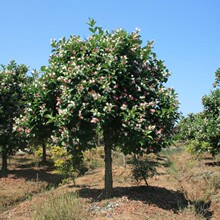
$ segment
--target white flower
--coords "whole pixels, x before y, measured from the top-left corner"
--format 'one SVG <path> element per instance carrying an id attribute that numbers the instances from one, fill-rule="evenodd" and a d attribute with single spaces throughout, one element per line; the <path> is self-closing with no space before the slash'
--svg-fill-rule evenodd
<path id="1" fill-rule="evenodd" d="M 107 101 L 105 108 L 104 106 L 104 111 L 107 112 L 111 112 L 111 108 L 112 109 L 114 105 L 112 103 L 108 103 Z"/>
<path id="2" fill-rule="evenodd" d="M 140 92 L 141 91 L 141 87 L 139 86 L 137 86 L 137 91 Z"/>
<path id="3" fill-rule="evenodd" d="M 69 100 L 69 104 L 68 107 L 75 107 L 75 102 L 71 100 L 70 102 Z"/>
<path id="4" fill-rule="evenodd" d="M 125 110 L 127 107 L 126 103 L 125 105 L 124 103 L 121 107 L 122 110 Z"/>
<path id="5" fill-rule="evenodd" d="M 152 131 L 157 127 L 155 125 L 151 125 L 147 128 Z"/>
<path id="6" fill-rule="evenodd" d="M 67 109 L 58 109 L 58 113 L 61 115 L 66 115 L 67 111 Z"/>

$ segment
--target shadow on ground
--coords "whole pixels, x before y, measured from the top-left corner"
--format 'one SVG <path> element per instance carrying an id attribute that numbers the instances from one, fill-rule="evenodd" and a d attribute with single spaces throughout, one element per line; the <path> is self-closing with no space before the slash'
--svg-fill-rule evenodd
<path id="1" fill-rule="evenodd" d="M 27 181 L 34 181 L 32 180 L 39 181 L 47 182 L 49 186 L 50 185 L 56 186 L 62 181 L 63 177 L 62 175 L 48 173 L 46 170 L 42 170 L 28 169 L 22 169 L 18 170 L 13 170 L 9 171 L 8 175 L 13 175 L 14 178 L 23 178 Z"/>
<path id="2" fill-rule="evenodd" d="M 6 174 L 12 178 L 18 179 L 19 178 L 23 178 L 27 181 L 40 181 L 45 182 L 49 185 L 47 186 L 58 186 L 61 182 L 64 177 L 62 175 L 51 173 L 51 166 L 37 167 L 36 164 L 32 163 L 33 164 L 22 165 L 17 168 L 13 170 L 8 170 L 8 174 Z M 0 178 L 2 177 L 2 173 L 0 171 Z"/>
<path id="3" fill-rule="evenodd" d="M 154 186 L 133 186 L 131 187 L 118 187 L 114 188 L 113 193 L 113 197 L 121 197 L 126 196 L 128 199 L 133 200 L 141 201 L 147 204 L 155 205 L 163 209 L 167 210 L 171 210 L 177 213 L 180 209 L 184 209 L 188 206 L 188 202 L 182 193 L 178 191 L 166 190 L 168 189 Z M 98 189 L 84 188 L 77 191 L 79 192 L 79 196 L 83 198 L 92 198 L 95 202 L 99 198 L 103 191 L 104 190 Z"/>
<path id="4" fill-rule="evenodd" d="M 182 192 L 178 191 L 169 190 L 165 188 L 161 187 L 151 186 L 134 186 L 130 187 L 115 187 L 113 191 L 113 197 L 115 198 L 124 196 L 131 200 L 141 201 L 146 204 L 154 205 L 165 210 L 172 211 L 176 213 L 188 207 L 190 203 L 193 207 L 194 205 L 196 213 L 204 216 L 207 220 L 212 218 L 213 212 L 209 210 L 210 206 L 210 203 L 206 203 L 202 201 L 194 202 L 187 200 Z M 79 196 L 83 198 L 92 198 L 93 201 L 98 201 L 104 191 L 101 189 L 93 189 L 85 187 L 85 188 L 78 190 Z"/>
<path id="5" fill-rule="evenodd" d="M 219 161 L 216 161 L 212 162 L 206 162 L 205 165 L 214 167 L 215 166 L 220 166 L 220 162 Z"/>

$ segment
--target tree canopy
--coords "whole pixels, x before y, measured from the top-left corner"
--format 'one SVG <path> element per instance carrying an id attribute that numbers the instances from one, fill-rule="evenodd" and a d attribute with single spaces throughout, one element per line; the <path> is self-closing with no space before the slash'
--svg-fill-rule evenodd
<path id="1" fill-rule="evenodd" d="M 42 67 L 43 75 L 41 81 L 43 85 L 41 89 L 46 96 L 45 103 L 41 103 L 44 107 L 40 111 L 48 121 L 47 123 L 54 123 L 58 129 L 54 130 L 53 139 L 57 141 L 64 146 L 78 159 L 82 159 L 82 152 L 88 149 L 96 146 L 96 142 L 97 130 L 101 131 L 104 137 L 105 153 L 105 178 L 105 184 L 106 194 L 110 194 L 112 189 L 111 150 L 115 147 L 120 147 L 125 154 L 129 154 L 133 153 L 138 154 L 156 152 L 169 145 L 175 122 L 179 116 L 177 112 L 178 106 L 177 96 L 173 88 L 166 88 L 164 85 L 167 81 L 170 74 L 163 61 L 159 60 L 156 55 L 152 50 L 152 42 L 148 42 L 146 46 L 142 46 L 141 36 L 137 30 L 131 33 L 121 29 L 114 31 L 104 31 L 101 27 L 97 27 L 94 20 L 90 19 L 88 23 L 92 35 L 84 40 L 77 36 L 72 36 L 67 40 L 64 38 L 58 41 L 52 41 L 52 53 L 49 60 L 50 65 L 46 67 Z"/>
<path id="2" fill-rule="evenodd" d="M 25 106 L 26 94 L 26 89 L 28 82 L 28 78 L 26 75 L 28 69 L 25 65 L 21 64 L 22 65 L 17 65 L 15 61 L 11 61 L 7 66 L 2 65 L 0 71 L 0 143 L 2 158 L 2 170 L 4 175 L 7 171 L 7 155 L 15 151 L 20 147 L 24 147 L 24 139 L 17 135 L 19 134 L 13 130 L 13 125 L 14 127 L 16 117 L 23 113 L 23 110 Z M 26 129 L 25 132 L 29 132 Z"/>

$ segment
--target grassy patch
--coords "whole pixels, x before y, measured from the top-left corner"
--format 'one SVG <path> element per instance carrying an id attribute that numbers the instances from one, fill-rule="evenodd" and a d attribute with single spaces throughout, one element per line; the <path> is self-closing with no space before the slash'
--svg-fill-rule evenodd
<path id="1" fill-rule="evenodd" d="M 40 220 L 44 219 L 51 220 L 76 220 L 86 219 L 87 215 L 87 213 L 84 202 L 80 199 L 76 193 L 65 193 L 67 194 L 55 195 L 51 196 L 42 204 L 38 205 L 34 207 L 33 216 L 33 220 Z"/>

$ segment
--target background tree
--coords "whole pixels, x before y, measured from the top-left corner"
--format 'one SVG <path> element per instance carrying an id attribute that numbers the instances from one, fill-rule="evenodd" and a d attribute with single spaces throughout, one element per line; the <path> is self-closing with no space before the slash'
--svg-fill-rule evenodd
<path id="1" fill-rule="evenodd" d="M 210 148 L 209 150 L 212 155 L 215 155 L 220 152 L 220 89 L 215 89 L 208 95 L 204 96 L 202 100 L 203 101 L 205 120 L 204 124 L 205 128 L 205 136 L 203 139 L 210 144 Z"/>
<path id="2" fill-rule="evenodd" d="M 220 67 L 218 67 L 215 73 L 215 80 L 214 85 L 213 83 L 214 88 L 220 86 Z"/>
<path id="3" fill-rule="evenodd" d="M 50 97 L 56 97 L 56 88 L 49 90 L 49 88 L 45 91 L 45 85 L 43 80 L 38 71 L 34 70 L 31 78 L 31 82 L 28 87 L 27 90 L 28 95 L 28 99 L 25 104 L 25 110 L 23 115 L 16 119 L 16 124 L 14 128 L 25 136 L 30 146 L 42 147 L 42 164 L 46 164 L 46 146 L 52 134 L 52 132 L 55 128 L 53 123 L 48 123 L 47 115 L 57 111 L 55 107 L 56 102 Z M 29 132 L 24 132 L 27 131 Z"/>
<path id="4" fill-rule="evenodd" d="M 113 185 L 112 174 L 112 162 L 111 151 L 116 147 L 120 147 L 125 154 L 129 154 L 133 153 L 138 154 L 157 152 L 163 147 L 168 146 L 173 132 L 173 127 L 178 115 L 177 111 L 178 105 L 176 94 L 172 88 L 166 88 L 164 85 L 170 75 L 163 62 L 157 59 L 156 54 L 152 52 L 152 42 L 149 42 L 146 46 L 142 47 L 142 42 L 138 31 L 130 33 L 120 29 L 116 31 L 109 32 L 95 26 L 95 21 L 90 19 L 89 24 L 89 29 L 93 34 L 87 39 L 83 40 L 79 37 L 72 35 L 68 41 L 64 38 L 51 44 L 53 48 L 49 66 L 41 68 L 44 72 L 42 79 L 45 84 L 43 89 L 46 93 L 52 95 L 51 100 L 54 100 L 54 91 L 57 91 L 56 102 L 57 115 L 52 111 L 47 117 L 50 122 L 55 122 L 59 129 L 54 134 L 59 143 L 66 147 L 75 157 L 76 161 L 82 160 L 83 151 L 96 146 L 96 131 L 101 129 L 104 139 L 105 163 L 105 191 L 104 196 L 108 198 L 111 194 Z M 44 107 L 50 112 L 47 108 L 47 102 Z"/>
<path id="5" fill-rule="evenodd" d="M 220 152 L 220 89 L 218 88 L 219 84 L 219 73 L 220 73 L 219 69 L 215 72 L 216 78 L 214 85 L 214 89 L 207 95 L 202 98 L 203 108 L 203 112 L 195 114 L 190 114 L 186 117 L 181 120 L 177 127 L 179 140 L 189 141 L 188 150 L 193 153 L 209 152 L 214 156 Z"/>
<path id="6" fill-rule="evenodd" d="M 204 115 L 201 111 L 201 113 L 197 113 L 195 114 L 191 113 L 186 116 L 187 117 L 182 117 L 178 124 L 176 128 L 176 131 L 177 141 L 181 141 L 187 143 L 188 141 L 197 139 L 204 131 Z"/>
<path id="7" fill-rule="evenodd" d="M 28 78 L 26 75 L 28 68 L 24 65 L 16 65 L 15 61 L 11 61 L 7 66 L 2 65 L 0 71 L 0 131 L 0 141 L 2 160 L 2 172 L 5 176 L 7 172 L 7 159 L 8 155 L 14 152 L 19 148 L 24 147 L 25 142 L 23 140 L 13 129 L 15 122 L 15 118 L 22 114 L 25 105 L 26 95 L 26 88 L 25 88 L 28 84 Z M 26 129 L 25 132 L 29 132 Z"/>

